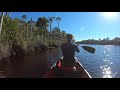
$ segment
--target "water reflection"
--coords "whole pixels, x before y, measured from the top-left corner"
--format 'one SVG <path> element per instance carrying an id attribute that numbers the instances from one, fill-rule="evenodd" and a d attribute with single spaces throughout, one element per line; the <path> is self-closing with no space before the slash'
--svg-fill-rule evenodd
<path id="1" fill-rule="evenodd" d="M 110 46 L 105 46 L 104 49 L 104 56 L 103 61 L 105 65 L 99 67 L 102 69 L 103 78 L 112 78 L 113 74 L 112 76 L 112 73 L 110 65 L 114 63 L 112 61 L 111 63 L 111 58 L 109 54 L 110 50 L 111 52 L 110 48 L 111 50 Z"/>
<path id="2" fill-rule="evenodd" d="M 6 77 L 5 76 L 9 78 L 10 77 L 11 79 L 11 77 L 15 78 L 13 77 L 18 78 L 39 78 L 43 76 L 43 74 L 45 74 L 49 69 L 50 71 L 50 67 L 62 56 L 60 49 L 61 50 L 60 48 L 56 48 L 56 49 L 49 50 L 42 53 L 37 54 L 28 56 L 24 56 L 14 57 L 12 61 L 14 62 L 8 66 L 7 67 L 8 69 L 6 74 L 5 70 L 2 69 L 2 67 L 3 63 L 2 66 L 0 62 L 0 78 Z"/>
<path id="3" fill-rule="evenodd" d="M 103 77 L 104 78 L 112 78 L 111 72 L 111 68 L 108 66 L 107 65 L 99 67 L 102 69 Z"/>
<path id="4" fill-rule="evenodd" d="M 86 53 L 85 50 L 84 50 L 80 48 L 81 52 L 80 53 L 76 53 L 76 55 L 80 60 L 80 61 L 82 64 L 88 71 L 93 78 L 120 78 L 120 46 L 104 45 L 90 45 L 96 49 L 96 52 L 93 54 Z"/>
<path id="5" fill-rule="evenodd" d="M 48 61 L 50 66 L 52 66 L 62 55 L 61 49 L 59 48 L 55 49 L 51 49 L 47 52 L 49 52 L 48 57 Z"/>
<path id="6" fill-rule="evenodd" d="M 99 77 L 108 78 L 119 78 L 120 76 L 120 66 L 119 68 L 120 62 L 120 45 L 119 47 L 113 46 L 105 46 L 107 45 L 100 46 L 96 45 L 95 47 L 96 49 L 96 53 L 94 55 L 84 52 L 84 50 L 83 49 L 79 49 L 82 51 L 80 53 L 76 53 L 76 55 L 79 59 L 85 68 L 86 68 L 93 78 L 101 78 Z M 59 48 L 57 49 L 53 49 L 46 52 L 42 53 L 38 55 L 32 56 L 19 57 L 15 58 L 15 60 L 14 64 L 11 69 L 10 73 L 11 73 L 9 77 L 40 77 L 49 70 L 52 65 L 62 56 L 62 53 Z M 4 71 L 4 70 L 0 68 L 0 74 L 0 76 L 6 75 L 2 72 L 1 71 Z M 1 68 L 1 64 L 0 66 Z M 8 69 L 10 69 L 9 67 Z"/>

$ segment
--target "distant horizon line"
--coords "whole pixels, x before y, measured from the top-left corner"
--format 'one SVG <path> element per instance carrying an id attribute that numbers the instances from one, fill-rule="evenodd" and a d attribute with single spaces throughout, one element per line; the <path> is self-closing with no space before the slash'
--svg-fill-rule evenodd
<path id="1" fill-rule="evenodd" d="M 104 38 L 94 39 L 95 40 L 99 40 L 99 39 L 103 40 L 104 39 L 109 38 L 109 40 L 113 40 L 115 38 L 120 38 L 120 36 L 118 37 L 118 36 L 111 39 L 108 37 Z M 76 40 L 77 41 L 89 40 L 92 40 L 94 38 L 89 38 L 91 39 L 88 39 Z"/>

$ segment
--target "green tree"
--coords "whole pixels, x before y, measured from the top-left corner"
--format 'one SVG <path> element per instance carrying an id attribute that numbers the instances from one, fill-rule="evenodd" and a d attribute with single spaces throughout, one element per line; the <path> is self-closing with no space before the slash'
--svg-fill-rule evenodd
<path id="1" fill-rule="evenodd" d="M 24 21 L 26 21 L 27 17 L 27 15 L 22 15 L 23 22 Z"/>
<path id="2" fill-rule="evenodd" d="M 52 33 L 52 35 L 57 37 L 60 38 L 60 29 L 58 27 L 54 27 L 56 28 L 53 28 Z"/>
<path id="3" fill-rule="evenodd" d="M 44 33 L 44 41 L 46 44 L 46 32 L 47 28 L 49 25 L 48 26 L 49 20 L 48 19 L 44 17 L 40 17 L 40 19 L 39 17 L 36 23 L 36 27 L 37 26 L 42 29 L 42 33 Z"/>
<path id="4" fill-rule="evenodd" d="M 59 29 L 59 24 L 61 20 L 61 19 L 62 18 L 58 17 L 57 16 L 56 21 L 58 21 L 58 27 Z"/>
<path id="5" fill-rule="evenodd" d="M 58 17 L 57 16 L 56 21 L 58 21 L 58 27 L 60 30 L 59 26 L 61 19 L 62 18 Z M 61 33 L 59 33 L 59 34 L 61 38 Z"/>
<path id="6" fill-rule="evenodd" d="M 28 27 L 27 29 L 28 26 L 26 22 L 27 16 L 28 15 L 22 15 L 23 22 L 23 26 L 24 26 L 27 33 L 28 33 Z"/>
<path id="7" fill-rule="evenodd" d="M 30 20 L 27 22 L 29 26 L 28 28 L 32 34 L 33 29 L 35 29 L 36 23 L 36 22 L 32 20 L 32 17 L 31 20 Z"/>
<path id="8" fill-rule="evenodd" d="M 54 19 L 55 21 L 55 17 L 49 17 L 50 29 L 50 46 L 52 43 L 52 30 L 51 32 L 52 28 L 52 23 Z"/>
<path id="9" fill-rule="evenodd" d="M 65 39 L 66 37 L 66 33 L 67 32 L 63 31 L 61 33 L 62 38 Z"/>

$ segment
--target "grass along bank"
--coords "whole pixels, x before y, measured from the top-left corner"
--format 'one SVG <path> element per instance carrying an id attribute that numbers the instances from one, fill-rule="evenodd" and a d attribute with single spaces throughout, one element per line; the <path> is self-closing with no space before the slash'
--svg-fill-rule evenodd
<path id="1" fill-rule="evenodd" d="M 30 55 L 35 53 L 36 52 L 40 53 L 41 52 L 47 49 L 49 42 L 49 40 L 46 40 L 46 43 L 43 41 L 44 39 L 43 35 L 40 35 L 42 36 L 33 34 L 26 35 L 23 33 L 19 33 L 19 35 L 15 34 L 13 39 L 12 37 L 11 37 L 13 33 L 9 33 L 3 32 L 5 33 L 1 35 L 0 38 L 0 60 L 4 59 L 5 58 L 9 58 L 12 54 L 12 56 L 21 55 Z"/>
<path id="2" fill-rule="evenodd" d="M 18 18 L 14 18 L 13 20 L 10 16 L 7 16 L 7 12 L 6 11 L 6 15 L 1 14 L 1 18 L 0 16 L 1 22 L 2 28 L 0 34 L 0 60 L 6 60 L 8 61 L 10 57 L 18 56 L 22 55 L 23 56 L 28 55 L 32 55 L 38 53 L 40 53 L 48 49 L 49 46 L 56 47 L 60 46 L 64 41 L 54 38 L 52 37 L 55 36 L 59 38 L 64 39 L 65 39 L 67 33 L 66 32 L 59 29 L 59 27 L 54 27 L 52 30 L 52 22 L 54 21 L 55 17 L 48 17 L 50 18 L 42 17 L 38 17 L 38 19 L 37 21 L 33 21 L 32 18 L 28 21 L 26 21 L 27 16 L 26 15 L 22 15 L 22 19 Z M 61 20 L 60 17 L 58 18 L 55 19 L 57 20 Z M 48 29 L 50 26 L 50 30 Z"/>

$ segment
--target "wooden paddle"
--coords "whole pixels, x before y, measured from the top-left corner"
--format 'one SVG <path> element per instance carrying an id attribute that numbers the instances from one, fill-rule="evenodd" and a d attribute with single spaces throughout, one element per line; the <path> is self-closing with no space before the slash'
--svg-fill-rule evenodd
<path id="1" fill-rule="evenodd" d="M 88 52 L 89 52 L 93 54 L 94 54 L 95 50 L 95 48 L 88 46 L 81 46 L 82 48 Z"/>

